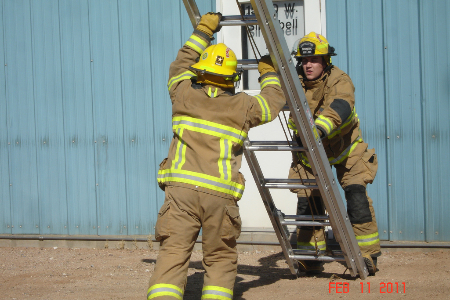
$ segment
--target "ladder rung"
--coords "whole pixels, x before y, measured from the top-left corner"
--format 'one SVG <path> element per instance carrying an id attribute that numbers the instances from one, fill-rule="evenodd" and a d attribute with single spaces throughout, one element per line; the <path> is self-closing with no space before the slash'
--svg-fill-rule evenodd
<path id="1" fill-rule="evenodd" d="M 232 16 L 223 16 L 219 24 L 221 26 L 235 26 L 252 25 L 256 25 L 259 23 L 258 22 L 255 15 L 246 15 L 242 17 L 241 15 L 234 15 Z M 244 19 L 244 20 L 241 19 L 245 18 Z"/>
<path id="2" fill-rule="evenodd" d="M 285 184 L 269 183 L 265 183 L 264 186 L 265 188 L 280 189 L 318 189 L 320 188 L 316 185 L 311 185 L 293 184 Z"/>
<path id="3" fill-rule="evenodd" d="M 327 222 L 308 221 L 281 221 L 279 222 L 283 225 L 287 225 L 304 226 L 331 226 L 331 223 Z"/>
<path id="4" fill-rule="evenodd" d="M 325 221 L 329 220 L 329 217 L 327 216 L 314 216 L 314 217 L 311 215 L 283 215 L 284 219 L 293 219 L 299 221 Z"/>
<path id="5" fill-rule="evenodd" d="M 304 250 L 294 249 L 292 250 L 294 255 L 303 255 L 316 256 L 317 254 L 315 250 Z M 332 257 L 339 256 L 344 256 L 344 255 L 343 251 L 339 250 L 331 250 L 331 255 Z M 328 243 L 327 244 L 329 247 Z M 330 256 L 329 254 L 328 256 Z"/>
<path id="6" fill-rule="evenodd" d="M 278 179 L 266 178 L 265 181 L 265 183 L 280 183 L 299 184 L 304 184 L 309 183 L 307 184 L 312 184 L 316 185 L 316 180 L 314 179 L 305 179 L 301 180 L 297 179 Z"/>
<path id="7" fill-rule="evenodd" d="M 258 68 L 258 61 L 255 59 L 241 59 L 243 60 L 238 60 L 237 70 L 257 70 Z"/>
<path id="8" fill-rule="evenodd" d="M 307 151 L 307 148 L 303 147 L 299 147 L 296 142 L 280 141 L 246 141 L 245 144 L 245 148 L 252 151 L 296 151 L 303 152 Z"/>
<path id="9" fill-rule="evenodd" d="M 303 255 L 290 255 L 288 256 L 292 259 L 299 260 L 307 260 L 326 261 L 345 261 L 345 257 L 343 256 L 321 256 Z"/>

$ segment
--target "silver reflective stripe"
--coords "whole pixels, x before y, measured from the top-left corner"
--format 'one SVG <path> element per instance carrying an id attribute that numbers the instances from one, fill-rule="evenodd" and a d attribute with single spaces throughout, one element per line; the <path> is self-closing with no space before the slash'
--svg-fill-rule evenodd
<path id="1" fill-rule="evenodd" d="M 270 109 L 266 106 L 267 104 L 265 100 L 262 96 L 258 95 L 256 96 L 259 101 L 259 103 L 261 107 L 263 112 L 262 113 L 262 123 L 266 123 L 266 122 L 270 121 L 269 118 L 269 111 Z"/>
<path id="2" fill-rule="evenodd" d="M 337 134 L 341 132 L 341 130 L 351 123 L 351 121 L 355 118 L 357 118 L 357 114 L 356 113 L 355 108 L 353 108 L 352 112 L 350 115 L 345 121 L 342 125 L 335 129 L 329 134 L 328 138 L 331 139 Z"/>
<path id="3" fill-rule="evenodd" d="M 195 39 L 194 39 L 192 35 L 187 42 L 186 43 L 186 44 L 190 43 L 195 46 L 198 47 L 201 51 L 202 52 L 206 49 L 205 45 L 201 43 Z M 198 37 L 194 36 L 195 37 L 199 39 Z M 196 50 L 195 48 L 194 50 Z"/>
<path id="4" fill-rule="evenodd" d="M 232 299 L 232 294 L 227 293 L 225 292 L 214 290 L 205 290 L 202 292 L 202 296 L 209 295 L 215 295 L 230 298 L 228 299 Z"/>
<path id="5" fill-rule="evenodd" d="M 196 76 L 195 75 L 194 73 L 190 71 L 187 71 L 181 74 L 171 78 L 168 83 L 168 85 L 169 91 L 172 86 L 172 85 L 178 81 L 189 79 L 192 77 Z"/>
<path id="6" fill-rule="evenodd" d="M 179 137 L 179 144 L 178 159 L 176 163 L 175 164 L 175 168 L 178 169 L 179 169 L 179 165 L 182 161 L 183 155 L 182 156 L 183 149 L 185 145 L 184 141 L 181 138 L 181 133 L 180 135 L 181 129 L 179 129 L 178 128 L 177 133 Z"/>
<path id="7" fill-rule="evenodd" d="M 316 120 L 318 119 L 319 121 L 324 123 L 330 128 L 326 129 L 327 131 L 332 129 L 333 127 L 332 125 L 327 119 L 318 117 Z"/>
<path id="8" fill-rule="evenodd" d="M 167 173 L 161 174 L 161 176 L 158 175 L 158 178 L 172 177 L 179 178 L 197 181 L 206 184 L 229 190 L 238 192 L 238 193 L 242 194 L 244 190 L 228 184 L 224 184 L 216 181 L 210 180 L 203 178 L 197 176 L 180 173 L 174 172 L 176 173 L 168 172 Z"/>
<path id="9" fill-rule="evenodd" d="M 229 158 L 228 156 L 229 150 L 229 144 L 227 139 L 225 139 L 223 140 L 224 146 L 224 157 L 222 161 L 223 171 L 225 181 L 226 180 L 231 180 L 228 175 L 227 162 Z"/>
<path id="10" fill-rule="evenodd" d="M 338 162 L 344 157 L 348 156 L 349 153 L 351 149 L 355 143 L 359 143 L 360 141 L 360 137 L 358 136 L 353 143 L 348 146 L 338 157 L 333 160 L 330 161 L 330 164 L 336 164 Z"/>
<path id="11" fill-rule="evenodd" d="M 358 244 L 361 243 L 369 242 L 374 241 L 378 239 L 379 239 L 379 235 L 376 235 L 375 237 L 364 239 L 359 239 L 357 240 Z"/>
<path id="12" fill-rule="evenodd" d="M 242 135 L 223 129 L 203 124 L 193 122 L 185 120 L 181 120 L 179 121 L 173 121 L 173 125 L 175 126 L 180 125 L 186 125 L 199 128 L 208 130 L 216 132 L 224 135 L 228 135 L 232 137 L 236 138 L 240 140 L 244 140 L 243 139 Z"/>
<path id="13" fill-rule="evenodd" d="M 160 293 L 164 292 L 165 293 L 169 292 L 172 293 L 179 295 L 181 298 L 183 295 L 183 293 L 180 293 L 178 290 L 170 288 L 164 287 L 160 287 L 162 288 L 156 288 L 151 291 L 147 294 L 147 297 L 151 296 L 153 294 Z"/>
<path id="14" fill-rule="evenodd" d="M 276 78 L 267 78 L 267 79 L 262 81 L 261 83 L 261 87 L 264 87 L 269 84 L 273 84 L 280 85 L 280 81 Z"/>
<path id="15" fill-rule="evenodd" d="M 297 248 L 299 249 L 310 250 L 316 250 L 315 246 L 306 246 L 297 244 Z M 326 249 L 326 245 L 318 245 L 318 248 L 319 250 Z"/>

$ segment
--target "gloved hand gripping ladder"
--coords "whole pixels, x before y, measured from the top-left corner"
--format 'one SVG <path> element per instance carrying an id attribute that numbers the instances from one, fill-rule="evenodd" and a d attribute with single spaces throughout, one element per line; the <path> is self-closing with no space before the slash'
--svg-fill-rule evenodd
<path id="1" fill-rule="evenodd" d="M 358 275 L 363 279 L 367 278 L 368 272 L 351 226 L 346 210 L 316 128 L 291 56 L 280 26 L 271 0 L 250 0 L 255 16 L 224 16 L 220 22 L 220 26 L 234 26 L 259 25 L 276 70 L 280 77 L 282 87 L 286 97 L 288 106 L 298 131 L 303 147 L 299 147 L 296 143 L 286 142 L 253 142 L 246 140 L 244 144 L 245 149 L 244 153 L 273 226 L 292 274 L 298 275 L 297 261 L 302 260 L 335 261 L 345 261 L 353 277 Z M 300 151 L 305 152 L 315 176 L 315 180 L 266 179 L 263 175 L 254 151 Z M 307 216 L 285 215 L 277 209 L 270 193 L 270 188 L 297 189 L 318 189 L 322 197 L 328 216 Z M 293 249 L 290 243 L 288 225 L 305 226 L 330 226 L 340 246 L 342 255 L 318 255 Z M 201 16 L 194 0 L 183 0 L 190 19 L 195 28 Z M 257 69 L 257 62 L 253 60 L 238 60 L 238 68 L 247 69 Z"/>

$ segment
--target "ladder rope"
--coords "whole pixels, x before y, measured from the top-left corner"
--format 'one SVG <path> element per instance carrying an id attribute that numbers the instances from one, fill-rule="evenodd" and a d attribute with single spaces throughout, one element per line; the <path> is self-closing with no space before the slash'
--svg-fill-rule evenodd
<path id="1" fill-rule="evenodd" d="M 246 31 L 247 36 L 248 36 L 253 53 L 255 57 L 258 62 L 261 57 L 261 55 L 255 41 L 254 40 L 253 36 L 252 36 L 248 27 L 248 25 L 245 25 Z M 239 4 L 238 0 L 236 0 L 236 4 L 240 12 L 240 14 L 242 18 L 243 21 L 244 19 L 244 12 L 243 12 L 241 7 Z M 259 60 L 258 58 L 255 51 L 255 47 L 258 53 L 259 57 Z"/>
<path id="2" fill-rule="evenodd" d="M 283 123 L 280 117 L 279 121 L 282 128 L 287 142 L 289 146 L 292 146 L 293 135 L 292 135 L 291 131 L 285 129 L 287 128 L 288 121 L 284 112 L 283 111 L 284 123 Z M 256 52 L 258 52 L 259 58 L 262 58 L 253 36 L 251 34 L 247 24 L 245 25 L 246 31 L 247 36 L 248 36 L 253 53 L 258 62 L 259 62 Z M 313 211 L 319 213 L 316 203 L 312 198 L 313 205 L 311 203 L 312 192 L 310 190 L 309 194 L 305 191 L 308 200 L 308 204 L 311 212 L 311 216 L 313 223 L 315 220 L 315 215 Z M 318 238 L 316 234 L 316 226 L 312 226 L 313 228 L 313 232 L 315 247 L 316 255 L 320 255 L 320 250 L 317 243 Z M 301 183 L 305 186 L 304 178 L 301 177 L 300 170 L 298 169 L 298 165 L 295 165 L 294 170 L 298 173 Z M 242 20 L 244 20 L 244 14 L 238 0 L 236 0 L 236 4 L 238 7 Z M 323 232 L 325 244 L 327 249 L 328 249 L 327 241 L 325 237 L 325 232 L 324 228 L 320 228 Z M 287 133 L 287 132 L 289 133 L 289 138 Z"/>

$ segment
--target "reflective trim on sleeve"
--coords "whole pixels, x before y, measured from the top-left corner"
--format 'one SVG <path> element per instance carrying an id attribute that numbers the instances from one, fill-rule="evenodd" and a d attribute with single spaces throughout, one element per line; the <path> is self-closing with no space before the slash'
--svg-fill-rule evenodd
<path id="1" fill-rule="evenodd" d="M 239 199 L 241 198 L 245 188 L 244 186 L 238 183 L 234 182 L 230 180 L 226 180 L 216 177 L 209 175 L 191 171 L 184 170 L 170 169 L 167 169 L 158 171 L 158 183 L 171 182 L 169 181 L 184 183 L 199 186 L 230 195 L 231 195 Z"/>
<path id="2" fill-rule="evenodd" d="M 193 34 L 194 35 L 191 35 L 189 39 L 185 44 L 186 45 L 190 47 L 200 54 L 207 48 L 208 44 L 209 43 L 205 41 L 199 37 Z"/>
<path id="3" fill-rule="evenodd" d="M 273 84 L 281 87 L 280 80 L 277 78 L 279 77 L 269 76 L 261 80 L 260 84 L 260 88 L 262 89 L 268 85 Z"/>
<path id="4" fill-rule="evenodd" d="M 342 129 L 351 124 L 353 120 L 358 120 L 358 116 L 356 112 L 355 108 L 353 108 L 352 112 L 342 125 L 335 129 L 328 135 L 328 139 L 330 139 L 337 135 L 337 134 L 341 133 Z"/>
<path id="5" fill-rule="evenodd" d="M 213 299 L 226 300 L 230 300 L 233 298 L 233 294 L 232 290 L 221 287 L 215 286 L 205 286 L 202 290 L 202 295 L 201 299 Z"/>
<path id="6" fill-rule="evenodd" d="M 356 236 L 357 241 L 359 246 L 367 246 L 379 243 L 379 235 L 377 231 L 376 233 L 375 233 L 368 235 L 360 236 Z"/>
<path id="7" fill-rule="evenodd" d="M 173 117 L 172 121 L 173 125 L 173 130 L 175 133 L 178 128 L 182 128 L 197 132 L 215 136 L 221 138 L 229 139 L 229 140 L 242 146 L 245 139 L 248 135 L 244 131 L 236 129 L 232 127 L 213 122 L 195 118 L 189 117 Z"/>
<path id="8" fill-rule="evenodd" d="M 324 132 L 327 136 L 332 132 L 333 128 L 333 124 L 331 120 L 331 119 L 328 118 L 323 116 L 324 115 L 319 115 L 317 119 L 315 121 L 316 126 L 323 128 L 326 131 Z"/>
<path id="9" fill-rule="evenodd" d="M 158 297 L 167 296 L 172 297 L 176 299 L 182 300 L 183 298 L 183 291 L 178 287 L 174 285 L 170 284 L 155 284 L 148 289 L 147 299 L 153 299 Z"/>
<path id="10" fill-rule="evenodd" d="M 257 99 L 262 111 L 262 113 L 260 125 L 272 121 L 271 113 L 270 108 L 266 100 L 260 95 L 255 95 L 257 96 L 253 96 Z"/>
<path id="11" fill-rule="evenodd" d="M 187 71 L 183 73 L 173 77 L 169 79 L 168 85 L 168 89 L 170 92 L 170 90 L 174 84 L 180 81 L 185 80 L 189 80 L 193 77 L 197 75 L 191 71 Z"/>
<path id="12" fill-rule="evenodd" d="M 298 131 L 296 127 L 296 125 L 293 119 L 291 118 L 289 118 L 288 123 L 288 128 L 294 131 L 295 134 L 298 135 Z"/>

